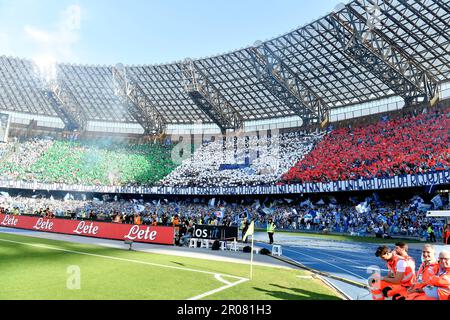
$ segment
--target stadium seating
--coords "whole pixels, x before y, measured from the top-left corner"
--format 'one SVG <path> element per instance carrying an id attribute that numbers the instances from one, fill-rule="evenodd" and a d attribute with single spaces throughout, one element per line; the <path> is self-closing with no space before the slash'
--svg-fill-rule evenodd
<path id="1" fill-rule="evenodd" d="M 305 134 L 298 132 L 293 132 L 279 135 L 275 134 L 268 138 L 260 136 L 249 136 L 248 147 L 245 147 L 245 137 L 239 137 L 236 142 L 236 149 L 233 138 L 227 140 L 223 151 L 222 140 L 205 143 L 197 150 L 191 158 L 186 159 L 183 163 L 159 183 L 166 186 L 236 186 L 270 184 L 276 183 L 280 177 L 286 170 L 311 151 L 315 144 L 322 139 L 325 133 Z M 245 149 L 250 150 L 247 154 Z"/>
<path id="2" fill-rule="evenodd" d="M 435 111 L 426 114 L 387 121 L 381 121 L 377 124 L 364 127 L 348 128 L 336 130 L 322 140 L 311 153 L 307 155 L 285 174 L 283 178 L 287 183 L 302 182 L 324 182 L 362 178 L 379 177 L 389 177 L 397 175 L 420 173 L 429 171 L 448 170 L 450 166 L 450 150 L 448 146 L 450 122 L 450 109 L 446 108 L 443 112 Z"/>
<path id="3" fill-rule="evenodd" d="M 33 139 L 20 143 L 10 143 L 6 146 L 8 155 L 0 159 L 0 179 L 12 179 L 16 180 L 89 185 L 131 185 L 135 184 L 150 185 L 167 175 L 175 167 L 170 158 L 170 152 L 171 148 L 160 144 L 132 145 L 121 145 L 114 144 L 102 146 L 65 141 L 54 141 L 50 139 Z"/>
<path id="4" fill-rule="evenodd" d="M 285 183 L 324 182 L 420 173 L 450 169 L 450 150 L 448 146 L 450 122 L 450 108 L 441 111 L 435 110 L 429 113 L 384 121 L 363 127 L 338 129 L 328 134 L 321 132 L 306 134 L 298 131 L 289 133 L 260 136 L 253 135 L 227 138 L 225 145 L 221 139 L 204 142 L 195 152 L 177 167 L 171 158 L 172 147 L 156 143 L 143 145 L 85 143 L 36 138 L 22 142 L 0 143 L 0 179 L 88 185 L 133 186 L 148 186 L 152 185 L 186 187 L 249 186 Z"/>

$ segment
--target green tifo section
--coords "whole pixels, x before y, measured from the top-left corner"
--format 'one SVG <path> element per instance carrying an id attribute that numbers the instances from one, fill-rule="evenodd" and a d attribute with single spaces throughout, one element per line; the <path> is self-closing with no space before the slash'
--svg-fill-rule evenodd
<path id="1" fill-rule="evenodd" d="M 165 266 L 190 269 L 228 275 L 245 278 L 249 278 L 249 265 L 130 251 L 91 245 L 79 244 L 0 233 L 0 300 L 28 299 L 65 299 L 73 300 L 96 299 L 138 299 L 151 300 L 155 299 L 174 300 L 188 299 L 225 286 L 223 282 L 218 281 L 213 274 L 195 272 L 190 270 L 172 269 Z M 333 291 L 317 279 L 301 278 L 296 277 L 310 275 L 307 271 L 271 267 L 253 266 L 253 279 L 203 298 L 207 300 L 306 300 L 335 300 L 339 299 Z M 80 271 L 80 290 L 67 289 L 67 283 L 74 285 L 69 266 L 77 266 Z M 32 245 L 46 246 L 75 252 L 60 251 Z M 240 279 L 224 276 L 225 280 L 233 283 Z M 113 258 L 127 259 L 134 261 L 118 260 Z M 99 256 L 91 256 L 82 253 L 94 254 Z M 149 265 L 158 264 L 163 266 Z"/>
<path id="2" fill-rule="evenodd" d="M 101 185 L 124 185 L 130 183 L 135 183 L 147 185 L 158 181 L 170 173 L 176 166 L 171 159 L 171 152 L 172 148 L 159 144 L 97 146 L 65 141 L 54 141 L 51 147 L 38 157 L 36 161 L 31 166 L 27 167 L 21 164 L 7 161 L 1 164 L 0 175 L 7 175 L 13 172 L 18 180 L 36 180 L 40 182 L 55 183 Z"/>

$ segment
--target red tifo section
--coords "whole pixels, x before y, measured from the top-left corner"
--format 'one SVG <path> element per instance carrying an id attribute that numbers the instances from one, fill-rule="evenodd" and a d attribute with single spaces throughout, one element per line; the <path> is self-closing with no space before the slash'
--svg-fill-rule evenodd
<path id="1" fill-rule="evenodd" d="M 413 117 L 409 117 L 392 120 L 362 127 L 338 129 L 328 135 L 303 159 L 283 176 L 284 182 L 326 182 L 342 180 L 350 180 L 362 178 L 385 177 L 391 177 L 397 175 L 423 173 L 423 172 L 444 170 L 450 166 L 450 108 L 440 111 L 433 111 Z"/>

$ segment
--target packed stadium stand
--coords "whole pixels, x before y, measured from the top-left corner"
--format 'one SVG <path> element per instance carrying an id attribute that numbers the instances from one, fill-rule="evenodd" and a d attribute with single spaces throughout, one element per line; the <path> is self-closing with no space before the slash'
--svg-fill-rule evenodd
<path id="1" fill-rule="evenodd" d="M 246 135 L 227 138 L 225 143 L 221 140 L 203 141 L 196 151 L 178 166 L 171 160 L 173 144 L 156 143 L 141 145 L 119 145 L 115 143 L 102 146 L 99 142 L 87 144 L 49 139 L 33 139 L 22 142 L 11 142 L 2 144 L 0 178 L 30 181 L 68 183 L 91 185 L 121 185 L 134 184 L 190 187 L 261 185 L 274 184 L 281 181 L 289 183 L 322 182 L 378 177 L 391 177 L 395 175 L 415 174 L 450 169 L 449 137 L 450 119 L 450 108 L 432 110 L 427 113 L 391 119 L 387 117 L 375 124 L 334 130 L 329 133 L 322 131 L 307 133 L 297 131 L 266 136 Z"/>
<path id="2" fill-rule="evenodd" d="M 172 170 L 174 166 L 170 157 L 171 147 L 160 144 L 119 144 L 115 141 L 114 145 L 107 142 L 83 143 L 48 139 L 40 139 L 36 138 L 22 142 L 11 142 L 3 144 L 4 156 L 0 158 L 0 179 L 9 180 L 37 181 L 41 182 L 89 185 L 116 185 L 139 184 L 151 184 L 159 180 Z"/>
<path id="3" fill-rule="evenodd" d="M 84 186 L 133 186 L 139 189 L 88 189 L 93 191 L 144 194 L 163 194 L 168 188 L 175 193 L 182 187 L 186 196 L 196 196 L 201 188 L 228 188 L 236 195 L 273 195 L 277 189 L 252 189 L 242 191 L 241 187 L 308 185 L 307 193 L 324 192 L 323 183 L 353 181 L 372 178 L 388 178 L 439 172 L 443 175 L 406 180 L 404 187 L 448 186 L 450 110 L 448 106 L 450 83 L 448 23 L 450 16 L 448 3 L 440 0 L 401 0 L 387 1 L 353 0 L 315 21 L 272 39 L 216 56 L 157 65 L 97 66 L 59 63 L 46 67 L 28 59 L 0 56 L 0 114 L 10 122 L 0 128 L 0 165 L 0 187 L 62 190 L 69 184 L 73 191 L 85 192 Z M 382 120 L 369 124 L 358 123 L 363 117 L 375 119 L 381 115 Z M 334 191 L 361 190 L 343 186 L 333 185 Z M 286 189 L 278 193 L 303 194 L 297 189 Z M 378 186 L 367 185 L 364 190 L 373 192 Z M 353 120 L 353 125 L 342 125 L 343 120 Z M 386 188 L 399 188 L 398 180 Z M 27 186 L 10 183 L 19 181 L 27 182 Z M 109 139 L 118 134 L 120 140 Z M 404 114 L 393 116 L 392 111 Z"/>
<path id="4" fill-rule="evenodd" d="M 362 127 L 338 129 L 332 132 L 310 153 L 284 176 L 284 180 L 290 182 L 324 182 L 342 180 L 351 180 L 359 178 L 384 177 L 391 177 L 395 175 L 415 174 L 430 171 L 448 170 L 450 166 L 450 150 L 449 146 L 450 132 L 450 108 L 441 111 L 435 110 L 428 113 L 410 117 L 381 121 L 376 124 Z"/>
<path id="5" fill-rule="evenodd" d="M 170 186 L 230 186 L 249 185 L 272 184 L 278 181 L 281 175 L 294 164 L 308 154 L 325 133 L 303 134 L 299 132 L 285 133 L 262 137 L 257 136 L 228 138 L 225 144 L 221 141 L 206 142 L 189 158 L 164 179 L 159 184 Z"/>

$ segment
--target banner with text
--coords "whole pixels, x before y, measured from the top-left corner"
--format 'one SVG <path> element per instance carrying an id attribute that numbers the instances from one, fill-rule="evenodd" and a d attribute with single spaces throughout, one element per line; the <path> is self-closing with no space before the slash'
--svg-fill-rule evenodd
<path id="1" fill-rule="evenodd" d="M 39 217 L 16 215 L 10 215 L 0 214 L 0 226 L 46 232 L 58 233 L 72 235 L 78 235 L 90 237 L 118 240 L 130 240 L 138 242 L 161 244 L 167 244 L 172 245 L 174 242 L 174 227 L 169 227 L 149 226 L 111 223 L 91 221 L 70 220 L 54 218 L 56 219 L 50 219 Z"/>
<path id="2" fill-rule="evenodd" d="M 217 226 L 211 225 L 194 225 L 193 238 L 220 240 L 236 238 L 237 240 L 238 234 L 238 228 L 236 227 Z"/>
<path id="3" fill-rule="evenodd" d="M 402 188 L 445 185 L 450 184 L 450 170 L 443 171 L 431 172 L 420 174 L 396 176 L 391 177 L 362 179 L 330 182 L 326 183 L 312 183 L 258 186 L 218 187 L 135 187 L 109 186 L 96 186 L 70 185 L 59 183 L 48 184 L 35 182 L 28 182 L 9 180 L 4 180 L 0 181 L 0 188 L 7 188 L 35 190 L 60 191 L 106 193 L 129 194 L 174 195 L 244 195 L 277 194 L 326 193 L 332 192 L 349 191 L 358 191 Z"/>

